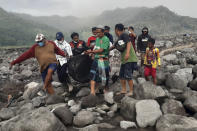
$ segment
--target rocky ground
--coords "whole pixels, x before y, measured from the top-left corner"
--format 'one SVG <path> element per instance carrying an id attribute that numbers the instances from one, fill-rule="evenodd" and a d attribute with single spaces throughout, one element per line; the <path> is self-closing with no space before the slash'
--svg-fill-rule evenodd
<path id="1" fill-rule="evenodd" d="M 13 69 L 9 71 L 9 63 L 27 49 L 1 49 L 0 54 L 0 131 L 99 131 L 119 131 L 127 129 L 129 131 L 197 131 L 197 45 L 197 35 L 193 34 L 184 38 L 182 35 L 172 36 L 164 36 L 157 38 L 156 46 L 165 53 L 162 53 L 162 69 L 157 71 L 158 83 L 157 87 L 150 82 L 145 81 L 142 74 L 143 70 L 142 68 L 134 73 L 134 97 L 129 97 L 121 95 L 115 95 L 115 92 L 120 91 L 121 88 L 119 80 L 114 84 L 110 83 L 110 92 L 104 95 L 100 93 L 96 97 L 89 95 L 90 90 L 87 84 L 83 85 L 73 83 L 74 88 L 69 90 L 57 80 L 56 75 L 54 78 L 53 85 L 57 95 L 49 96 L 44 96 L 41 90 L 43 86 L 41 81 L 41 77 L 39 73 L 38 65 L 35 59 L 31 59 L 13 67 Z M 112 74 L 118 72 L 120 64 L 119 58 L 119 54 L 115 53 L 115 57 L 111 60 L 112 70 Z M 7 94 L 11 94 L 15 97 L 7 109 L 5 106 L 7 100 Z M 167 49 L 171 49 L 166 52 Z"/>

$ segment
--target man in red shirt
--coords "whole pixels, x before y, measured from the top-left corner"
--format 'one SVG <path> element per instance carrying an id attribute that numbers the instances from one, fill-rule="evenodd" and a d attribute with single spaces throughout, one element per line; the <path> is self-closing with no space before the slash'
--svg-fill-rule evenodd
<path id="1" fill-rule="evenodd" d="M 89 48 L 93 49 L 96 42 L 97 34 L 96 30 L 98 29 L 95 27 L 93 27 L 92 30 L 92 34 L 94 35 L 88 38 L 87 47 L 91 47 Z"/>
<path id="2" fill-rule="evenodd" d="M 57 67 L 58 62 L 57 62 L 55 54 L 57 54 L 65 57 L 65 55 L 63 51 L 59 49 L 53 41 L 48 41 L 43 34 L 37 34 L 35 41 L 36 42 L 29 50 L 24 53 L 19 57 L 15 60 L 10 63 L 10 68 L 11 70 L 12 66 L 16 64 L 26 60 L 27 59 L 34 57 L 36 58 L 40 66 L 40 70 L 44 84 L 44 89 L 46 89 L 47 93 L 52 94 L 54 94 L 54 90 L 53 90 L 51 82 L 52 80 L 52 75 L 55 71 Z"/>

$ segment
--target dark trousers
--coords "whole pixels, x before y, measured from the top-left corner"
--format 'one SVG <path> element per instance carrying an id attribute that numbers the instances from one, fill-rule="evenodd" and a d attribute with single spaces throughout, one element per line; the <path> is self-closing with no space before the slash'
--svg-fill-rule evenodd
<path id="1" fill-rule="evenodd" d="M 57 68 L 57 72 L 59 81 L 62 83 L 71 83 L 69 77 L 67 73 L 67 69 L 68 67 L 67 63 L 63 64 L 61 67 L 60 63 Z"/>

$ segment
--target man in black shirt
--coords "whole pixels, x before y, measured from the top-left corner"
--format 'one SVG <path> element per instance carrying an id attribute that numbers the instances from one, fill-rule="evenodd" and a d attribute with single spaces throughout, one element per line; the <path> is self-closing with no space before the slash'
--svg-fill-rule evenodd
<path id="1" fill-rule="evenodd" d="M 110 31 L 110 27 L 109 26 L 105 26 L 104 29 L 105 34 L 104 32 L 105 36 L 107 36 L 112 44 L 113 44 L 113 36 L 109 33 Z"/>
<path id="2" fill-rule="evenodd" d="M 146 51 L 146 49 L 148 46 L 148 41 L 150 37 L 151 39 L 151 36 L 147 33 L 149 33 L 148 30 L 147 26 L 146 28 L 145 26 L 142 30 L 142 34 L 138 37 L 137 46 L 137 50 L 139 54 L 140 52 L 141 56 L 141 66 L 144 65 L 144 59 Z"/>

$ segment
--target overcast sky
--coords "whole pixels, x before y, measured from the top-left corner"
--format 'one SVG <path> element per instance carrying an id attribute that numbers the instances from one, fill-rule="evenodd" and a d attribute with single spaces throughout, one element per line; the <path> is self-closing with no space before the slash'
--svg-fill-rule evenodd
<path id="1" fill-rule="evenodd" d="M 82 17 L 87 16 L 93 15 L 97 15 L 104 11 L 105 10 L 111 10 L 116 8 L 137 7 L 153 7 L 157 6 L 162 5 L 167 7 L 174 12 L 180 15 L 189 16 L 197 18 L 197 0 L 0 0 L 0 7 L 8 11 L 23 13 L 25 13 L 38 16 L 49 15 L 57 15 L 66 16 L 70 15 Z"/>

